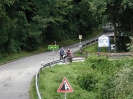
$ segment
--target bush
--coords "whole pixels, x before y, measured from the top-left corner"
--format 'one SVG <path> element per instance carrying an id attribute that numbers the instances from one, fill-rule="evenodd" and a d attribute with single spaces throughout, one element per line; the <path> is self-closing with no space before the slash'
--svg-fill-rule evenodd
<path id="1" fill-rule="evenodd" d="M 94 69 L 92 70 L 96 69 L 99 70 L 103 73 L 108 73 L 110 69 L 111 67 L 112 69 L 112 62 L 108 60 L 108 58 L 104 56 L 100 57 L 99 57 L 95 55 L 91 55 L 90 57 L 89 55 L 89 59 L 88 57 L 85 62 L 86 62 L 87 65 L 92 66 L 90 67 Z"/>
<path id="2" fill-rule="evenodd" d="M 26 43 L 27 47 L 25 48 L 29 51 L 32 51 L 38 49 L 39 45 L 40 47 L 39 35 L 38 34 L 34 34 L 34 33 L 30 35 L 27 39 Z"/>
<path id="3" fill-rule="evenodd" d="M 84 73 L 78 77 L 78 82 L 81 88 L 82 88 L 88 91 L 91 91 L 95 88 L 96 84 L 98 81 L 95 76 L 94 74 L 85 72 L 86 73 Z"/>
<path id="4" fill-rule="evenodd" d="M 115 72 L 114 76 L 107 81 L 106 82 L 106 83 L 103 89 L 102 88 L 102 92 L 101 95 L 103 99 L 132 99 L 133 95 L 133 81 L 132 83 L 133 79 L 133 68 L 125 67 L 122 68 L 118 70 L 120 71 Z"/>

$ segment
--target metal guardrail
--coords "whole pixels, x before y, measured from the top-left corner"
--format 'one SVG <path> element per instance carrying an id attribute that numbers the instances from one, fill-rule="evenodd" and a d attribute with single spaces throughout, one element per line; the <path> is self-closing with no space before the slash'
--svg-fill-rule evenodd
<path id="1" fill-rule="evenodd" d="M 46 64 L 42 65 L 44 64 L 41 64 L 42 67 L 40 68 L 35 77 L 36 82 L 35 80 L 35 82 L 37 95 L 38 97 L 38 99 L 42 99 L 41 96 L 40 92 L 39 91 L 38 83 L 38 79 L 40 71 L 42 71 L 42 69 L 46 67 L 50 67 L 55 64 L 62 62 L 62 60 L 55 60 L 57 61 L 50 62 Z"/>
<path id="2" fill-rule="evenodd" d="M 38 99 L 42 99 L 39 91 L 38 82 L 38 72 L 36 75 L 36 83 L 35 81 L 37 95 L 38 95 Z"/>
<path id="3" fill-rule="evenodd" d="M 81 44 L 81 50 L 82 50 L 82 48 L 84 48 L 88 46 L 89 45 L 90 45 L 94 44 L 98 42 L 98 38 L 94 39 L 82 45 Z M 83 52 L 81 51 L 79 51 L 81 52 Z"/>

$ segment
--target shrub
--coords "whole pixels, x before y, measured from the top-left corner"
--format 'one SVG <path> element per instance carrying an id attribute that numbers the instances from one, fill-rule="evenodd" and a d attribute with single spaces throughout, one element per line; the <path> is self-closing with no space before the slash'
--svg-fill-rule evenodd
<path id="1" fill-rule="evenodd" d="M 88 59 L 86 59 L 86 64 L 92 67 L 90 68 L 93 68 L 94 71 L 94 69 L 99 70 L 103 73 L 107 73 L 111 70 L 109 69 L 112 68 L 112 62 L 108 60 L 109 59 L 104 56 L 100 57 L 99 57 L 95 55 L 91 55 L 91 57 L 90 55 Z"/>
<path id="2" fill-rule="evenodd" d="M 91 91 L 95 88 L 96 84 L 98 81 L 95 76 L 94 74 L 88 72 L 84 72 L 84 74 L 83 72 L 81 76 L 80 74 L 78 78 L 78 82 L 80 86 L 80 87 L 88 91 Z"/>
<path id="3" fill-rule="evenodd" d="M 104 88 L 102 90 L 101 95 L 103 99 L 132 99 L 133 95 L 133 81 L 132 83 L 133 79 L 133 68 L 127 67 L 122 67 L 118 69 L 120 70 L 119 71 L 117 70 L 112 78 L 108 79 L 105 83 Z"/>

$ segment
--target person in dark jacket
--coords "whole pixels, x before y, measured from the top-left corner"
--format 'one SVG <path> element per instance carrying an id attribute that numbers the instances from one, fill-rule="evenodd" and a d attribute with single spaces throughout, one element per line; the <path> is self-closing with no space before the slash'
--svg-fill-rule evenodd
<path id="1" fill-rule="evenodd" d="M 63 56 L 65 53 L 65 51 L 63 47 L 59 50 L 60 58 L 60 60 L 63 60 Z"/>

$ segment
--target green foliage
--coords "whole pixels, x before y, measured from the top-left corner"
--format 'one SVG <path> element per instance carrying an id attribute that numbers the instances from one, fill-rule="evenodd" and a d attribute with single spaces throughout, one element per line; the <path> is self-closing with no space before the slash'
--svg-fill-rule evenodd
<path id="1" fill-rule="evenodd" d="M 104 56 L 100 57 L 93 55 L 89 56 L 86 60 L 86 64 L 87 64 L 93 68 L 93 69 L 97 69 L 102 71 L 103 72 L 108 72 L 108 70 L 110 66 L 106 66 L 106 65 L 109 61 L 107 57 Z M 111 65 L 111 64 L 110 63 L 110 65 Z"/>
<path id="2" fill-rule="evenodd" d="M 1 39 L 0 46 L 0 53 L 4 54 L 5 53 L 6 53 L 10 54 L 20 52 L 21 50 L 25 50 L 32 51 L 39 48 L 39 46 L 44 45 L 44 43 L 48 42 L 55 41 L 59 42 L 66 39 L 74 39 L 78 38 L 78 34 L 82 34 L 84 38 L 87 35 L 91 33 L 96 29 L 98 28 L 102 20 L 100 16 L 101 13 L 102 15 L 102 9 L 104 12 L 104 7 L 99 9 L 99 13 L 95 13 L 97 12 L 97 7 L 101 6 L 102 3 L 98 2 L 98 3 L 85 0 L 81 1 L 82 2 L 77 3 L 77 1 L 69 0 L 62 1 L 58 0 L 10 0 L 3 0 L 5 1 L 1 1 L 0 8 L 0 19 L 1 23 L 0 28 Z M 95 5 L 96 10 L 90 10 L 93 4 L 94 5 Z M 98 17 L 93 17 L 96 15 Z"/>
<path id="3" fill-rule="evenodd" d="M 43 45 L 47 42 L 51 42 L 55 41 L 60 42 L 63 40 L 72 39 L 76 41 L 78 39 L 78 35 L 82 35 L 84 39 L 89 34 L 91 34 L 97 31 L 101 30 L 102 24 L 110 20 L 114 25 L 117 21 L 119 24 L 119 33 L 121 28 L 125 31 L 128 31 L 132 33 L 133 29 L 132 17 L 133 2 L 129 0 L 75 0 L 2 0 L 0 6 L 0 36 L 1 34 L 0 41 L 0 53 L 3 54 L 9 54 L 16 53 L 22 50 L 28 50 L 32 51 L 39 48 L 39 47 Z M 125 19 L 129 18 L 129 20 Z M 9 48 L 10 50 L 6 49 Z"/>
<path id="4" fill-rule="evenodd" d="M 130 31 L 133 32 L 133 28 L 132 26 L 133 22 L 132 18 L 133 18 L 132 14 L 131 14 L 133 10 L 133 6 L 131 5 L 133 5 L 133 1 L 127 0 L 108 0 L 107 3 L 107 7 L 106 12 L 105 12 L 108 18 L 108 20 L 112 22 L 115 27 L 116 23 L 120 24 L 119 25 L 117 30 L 120 34 L 121 32 L 121 31 L 125 32 L 129 31 L 128 32 Z M 128 20 L 125 19 L 129 18 L 128 19 Z"/>
<path id="5" fill-rule="evenodd" d="M 133 87 L 132 79 L 133 81 L 133 69 L 128 67 L 122 67 L 122 68 L 115 72 L 114 76 L 112 78 L 111 77 L 109 81 L 107 81 L 102 91 L 102 97 L 105 99 L 113 98 L 120 99 L 131 99 L 133 96 L 132 92 L 133 90 L 132 85 Z"/>
<path id="6" fill-rule="evenodd" d="M 126 44 L 127 48 L 128 51 L 133 52 L 133 38 L 131 36 L 130 38 L 131 42 Z"/>
<path id="7" fill-rule="evenodd" d="M 35 83 L 35 78 L 33 78 L 31 82 L 30 88 L 29 92 L 30 96 L 31 99 L 37 99 L 38 97 L 36 93 L 35 87 L 36 88 L 34 81 Z"/>
<path id="8" fill-rule="evenodd" d="M 82 88 L 88 91 L 94 91 L 92 90 L 96 88 L 96 84 L 98 81 L 95 76 L 95 72 L 94 74 L 89 72 L 83 72 L 82 75 L 79 76 L 77 80 L 81 88 Z"/>
<path id="9" fill-rule="evenodd" d="M 26 44 L 26 48 L 28 51 L 32 51 L 38 49 L 38 48 L 40 45 L 40 40 L 39 39 L 40 35 L 38 34 L 31 34 L 27 37 Z"/>
<path id="10" fill-rule="evenodd" d="M 74 62 L 70 64 L 61 65 L 57 65 L 53 67 L 43 69 L 40 73 L 39 78 L 39 89 L 41 93 L 42 98 L 53 99 L 53 98 L 56 99 L 62 98 L 65 96 L 61 93 L 57 93 L 57 90 L 62 81 L 64 77 L 66 77 L 71 85 L 74 91 L 75 92 L 67 94 L 67 98 L 72 99 L 109 99 L 113 98 L 118 99 L 131 99 L 133 95 L 132 93 L 133 89 L 132 91 L 133 81 L 132 83 L 133 77 L 133 58 L 124 58 L 116 60 L 109 60 L 104 57 L 100 57 L 92 55 L 84 62 Z M 95 68 L 92 67 L 95 66 Z"/>

